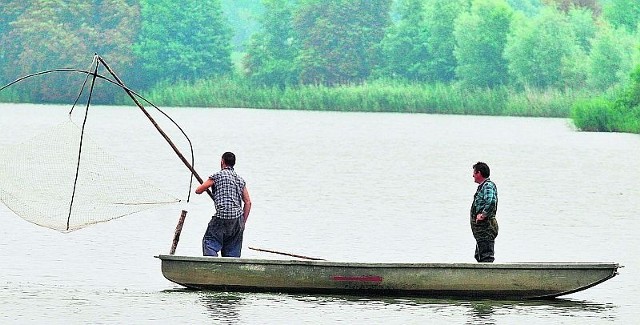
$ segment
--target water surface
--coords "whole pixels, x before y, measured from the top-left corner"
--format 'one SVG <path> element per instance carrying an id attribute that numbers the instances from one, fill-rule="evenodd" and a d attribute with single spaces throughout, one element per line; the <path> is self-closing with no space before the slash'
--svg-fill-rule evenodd
<path id="1" fill-rule="evenodd" d="M 375 262 L 473 262 L 474 241 L 468 225 L 468 211 L 475 188 L 470 167 L 479 160 L 489 163 L 498 188 L 500 233 L 496 245 L 496 262 L 560 261 L 615 262 L 624 265 L 619 276 L 593 288 L 551 301 L 477 301 L 409 298 L 370 298 L 343 296 L 184 291 L 162 277 L 159 261 L 152 256 L 168 252 L 181 209 L 189 211 L 176 254 L 201 255 L 200 241 L 213 208 L 208 196 L 192 196 L 190 201 L 154 209 L 65 234 L 30 224 L 0 205 L 0 271 L 0 322 L 7 323 L 239 323 L 346 323 L 361 324 L 451 323 L 488 324 L 555 323 L 635 323 L 639 309 L 639 222 L 640 136 L 627 134 L 577 132 L 566 119 L 362 113 L 311 112 L 234 109 L 173 108 L 165 110 L 180 124 L 191 138 L 195 150 L 196 168 L 203 178 L 219 168 L 219 157 L 225 150 L 237 153 L 236 171 L 246 179 L 254 204 L 246 232 L 243 256 L 253 258 L 287 258 L 247 249 L 251 246 L 340 261 Z M 138 109 L 95 106 L 88 112 L 87 135 L 143 180 L 186 201 L 189 190 L 189 172 Z M 4 105 L 0 105 L 0 146 L 19 143 L 67 119 L 68 106 Z M 155 113 L 162 126 L 188 157 L 187 144 L 167 122 Z M 74 111 L 74 121 L 82 123 L 81 111 Z M 24 184 L 26 190 L 39 184 Z"/>

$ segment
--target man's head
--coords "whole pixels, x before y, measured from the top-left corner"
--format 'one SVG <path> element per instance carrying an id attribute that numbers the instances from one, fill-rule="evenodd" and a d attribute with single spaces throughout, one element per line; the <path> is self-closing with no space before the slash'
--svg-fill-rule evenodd
<path id="1" fill-rule="evenodd" d="M 236 160 L 236 159 L 235 155 L 231 152 L 225 152 L 222 156 L 222 163 L 227 167 L 234 167 Z"/>
<path id="2" fill-rule="evenodd" d="M 488 165 L 486 163 L 482 162 L 477 162 L 477 163 L 473 165 L 473 169 L 474 173 L 473 174 L 474 180 L 476 183 L 480 183 L 490 176 L 490 169 Z"/>

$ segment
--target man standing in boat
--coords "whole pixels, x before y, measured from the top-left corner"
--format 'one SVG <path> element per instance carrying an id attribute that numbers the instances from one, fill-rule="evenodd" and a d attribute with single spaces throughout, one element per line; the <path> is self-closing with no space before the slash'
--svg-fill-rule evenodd
<path id="1" fill-rule="evenodd" d="M 240 257 L 242 246 L 244 228 L 251 209 L 251 202 L 245 180 L 236 174 L 234 168 L 236 157 L 232 152 L 225 152 L 221 159 L 221 170 L 212 175 L 195 190 L 195 194 L 201 194 L 211 187 L 213 195 L 216 212 L 209 223 L 203 239 L 202 246 L 204 256 L 218 256 L 219 251 L 223 257 Z"/>
<path id="2" fill-rule="evenodd" d="M 488 262 L 490 263 L 494 261 L 494 249 L 495 239 L 498 234 L 498 225 L 496 217 L 498 202 L 497 186 L 489 179 L 490 173 L 490 168 L 485 162 L 477 162 L 473 167 L 473 176 L 475 183 L 479 184 L 472 203 L 470 211 L 470 222 L 473 235 L 476 240 L 475 259 L 479 262 Z"/>

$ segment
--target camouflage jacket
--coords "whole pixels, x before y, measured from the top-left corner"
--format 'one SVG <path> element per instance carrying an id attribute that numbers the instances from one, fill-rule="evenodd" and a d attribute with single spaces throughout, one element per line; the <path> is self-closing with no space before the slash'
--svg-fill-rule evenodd
<path id="1" fill-rule="evenodd" d="M 478 213 L 482 213 L 486 216 L 487 220 L 495 218 L 497 210 L 498 202 L 498 197 L 497 188 L 495 184 L 488 178 L 477 187 L 477 188 L 470 211 L 471 222 L 475 222 L 476 217 Z"/>

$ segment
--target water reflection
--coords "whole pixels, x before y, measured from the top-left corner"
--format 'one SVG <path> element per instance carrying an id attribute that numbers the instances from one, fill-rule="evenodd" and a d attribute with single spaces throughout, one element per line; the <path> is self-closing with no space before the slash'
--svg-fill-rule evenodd
<path id="1" fill-rule="evenodd" d="M 176 300 L 185 302 L 189 306 L 198 305 L 202 311 L 199 315 L 214 323 L 244 324 L 271 323 L 277 324 L 290 323 L 294 318 L 297 323 L 328 323 L 347 322 L 351 324 L 395 324 L 416 323 L 491 324 L 515 324 L 536 322 L 569 323 L 581 320 L 593 323 L 620 321 L 620 306 L 616 304 L 569 299 L 528 300 L 442 299 L 411 297 L 358 296 L 342 295 L 267 293 L 196 291 L 185 289 L 171 290 Z M 285 307 L 288 312 L 281 312 Z"/>
<path id="2" fill-rule="evenodd" d="M 206 308 L 210 314 L 212 320 L 224 323 L 238 323 L 241 319 L 239 311 L 241 304 L 242 306 L 243 295 L 240 293 L 216 292 L 199 292 L 199 300 Z"/>
<path id="3" fill-rule="evenodd" d="M 520 319 L 524 320 L 528 319 L 553 318 L 551 319 L 568 318 L 595 319 L 611 321 L 616 319 L 617 305 L 567 299 L 529 300 L 471 300 L 449 299 L 377 297 L 335 296 L 325 296 L 311 295 L 309 296 L 290 296 L 295 300 L 311 304 L 324 305 L 343 305 L 347 304 L 359 306 L 377 306 L 377 309 L 385 309 L 403 312 L 413 316 L 440 315 L 445 319 L 450 318 L 455 319 L 454 315 L 466 316 L 464 322 L 468 324 L 496 324 L 506 320 L 514 321 Z"/>
<path id="4" fill-rule="evenodd" d="M 474 302 L 471 303 L 471 318 L 469 323 L 474 324 L 496 324 L 496 320 L 493 317 L 494 311 L 494 307 L 492 304 L 488 304 L 483 301 L 478 303 Z"/>

